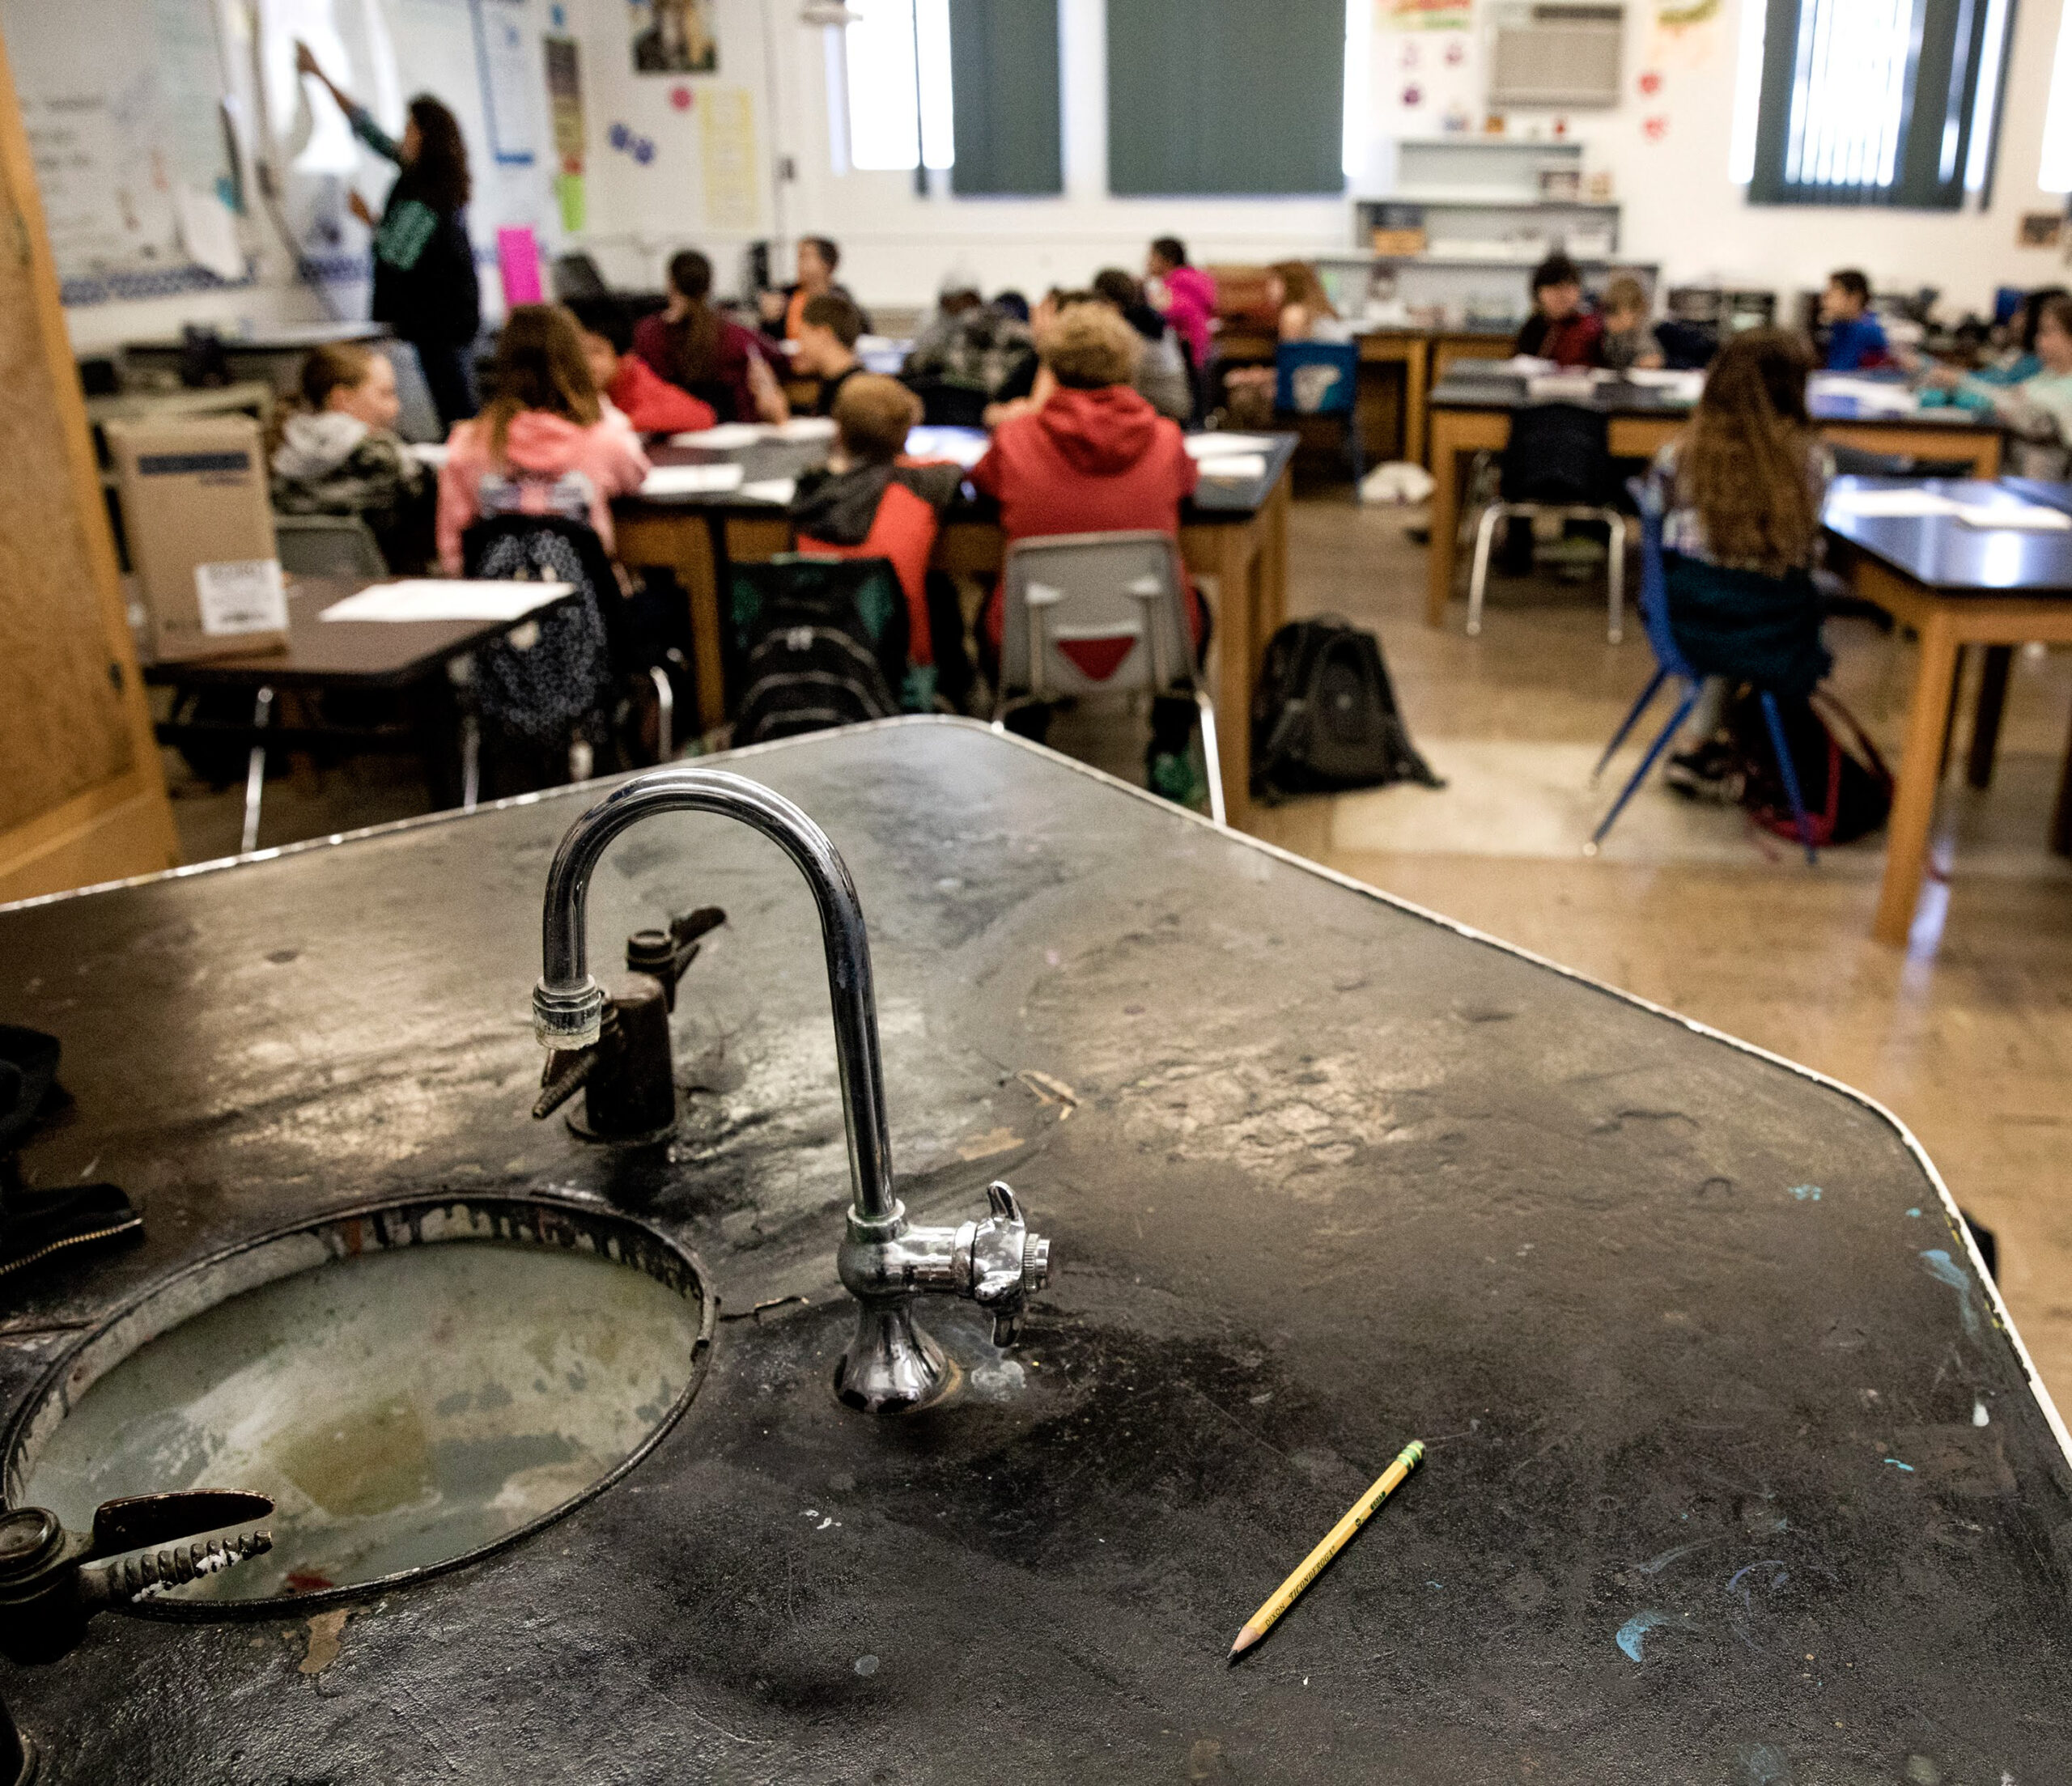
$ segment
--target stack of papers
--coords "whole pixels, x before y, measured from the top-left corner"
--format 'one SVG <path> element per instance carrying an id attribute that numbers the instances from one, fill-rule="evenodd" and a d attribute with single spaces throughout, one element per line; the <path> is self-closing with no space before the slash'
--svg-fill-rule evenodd
<path id="1" fill-rule="evenodd" d="M 431 621 L 515 621 L 574 592 L 569 583 L 415 579 L 373 585 L 324 609 L 320 617 L 325 621 L 418 622 Z"/>
<path id="2" fill-rule="evenodd" d="M 796 490 L 796 480 L 789 478 L 776 478 L 746 482 L 741 485 L 740 494 L 745 499 L 783 506 L 790 504 Z"/>
<path id="3" fill-rule="evenodd" d="M 1260 456 L 1274 443 L 1269 437 L 1249 434 L 1211 431 L 1186 435 L 1183 446 L 1189 455 L 1198 461 L 1235 454 Z"/>
<path id="4" fill-rule="evenodd" d="M 743 482 L 743 469 L 739 463 L 728 463 L 657 466 L 650 471 L 639 493 L 646 497 L 665 497 L 724 493 L 737 490 Z"/>
<path id="5" fill-rule="evenodd" d="M 1220 481 L 1246 481 L 1265 477 L 1267 469 L 1267 460 L 1264 454 L 1241 452 L 1212 457 L 1203 462 L 1200 469 L 1201 477 Z"/>
<path id="6" fill-rule="evenodd" d="M 775 438 L 791 442 L 809 442 L 832 439 L 837 433 L 837 425 L 831 417 L 809 416 L 790 419 L 771 431 Z"/>
<path id="7" fill-rule="evenodd" d="M 700 447 L 718 451 L 733 451 L 758 443 L 765 436 L 765 431 L 760 425 L 744 423 L 724 423 L 707 430 L 677 434 L 671 437 L 670 444 L 681 447 Z"/>
<path id="8" fill-rule="evenodd" d="M 908 456 L 917 460 L 947 460 L 970 469 L 984 456 L 990 442 L 983 430 L 939 426 L 921 426 L 912 428 L 908 434 L 906 449 Z"/>
<path id="9" fill-rule="evenodd" d="M 1912 518 L 1951 515 L 1958 512 L 1959 505 L 1950 498 L 1920 487 L 1850 489 L 1836 493 L 1828 501 L 1830 512 L 1881 518 Z"/>
<path id="10" fill-rule="evenodd" d="M 2072 529 L 2072 516 L 2055 509 L 2027 504 L 1999 505 L 1959 503 L 1952 505 L 1959 520 L 1976 528 L 2032 531 L 2060 531 Z"/>
<path id="11" fill-rule="evenodd" d="M 1848 400 L 1865 414 L 1912 415 L 1917 407 L 1915 394 L 1905 384 L 1864 377 L 1815 373 L 1810 382 L 1809 394 L 1815 398 Z"/>

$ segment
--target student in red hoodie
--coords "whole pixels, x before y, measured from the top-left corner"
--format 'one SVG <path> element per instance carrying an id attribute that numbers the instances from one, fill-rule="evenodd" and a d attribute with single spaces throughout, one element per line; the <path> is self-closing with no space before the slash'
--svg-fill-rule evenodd
<path id="1" fill-rule="evenodd" d="M 1034 410 L 1004 423 L 970 477 L 975 488 L 997 498 L 1007 540 L 1089 532 L 1156 530 L 1178 537 L 1181 503 L 1197 487 L 1197 465 L 1186 452 L 1181 431 L 1133 388 L 1144 339 L 1119 313 L 1105 304 L 1084 304 L 1064 310 L 1042 337 L 1039 353 L 1057 388 Z M 1194 778 L 1184 751 L 1194 710 L 1191 701 L 1159 702 L 1149 766 L 1155 789 L 1185 799 Z M 996 589 L 985 611 L 983 636 L 996 654 L 1002 630 L 1002 599 Z M 1203 643 L 1205 616 L 1199 596 L 1191 592 L 1191 618 L 1198 650 Z M 1033 713 L 1028 723 L 1040 731 L 1047 716 Z"/>
<path id="2" fill-rule="evenodd" d="M 608 301 L 571 307 L 580 325 L 584 347 L 595 384 L 602 400 L 622 415 L 632 431 L 639 435 L 698 431 L 715 426 L 717 417 L 710 405 L 664 379 L 631 350 L 631 324 L 618 304 Z"/>
<path id="3" fill-rule="evenodd" d="M 609 551 L 613 543 L 609 500 L 638 490 L 650 468 L 637 440 L 622 422 L 605 418 L 572 315 L 558 305 L 530 305 L 515 308 L 504 322 L 494 362 L 493 400 L 475 419 L 455 426 L 440 474 L 435 529 L 440 562 L 448 574 L 459 574 L 463 564 L 462 535 L 480 517 L 506 513 L 555 514 L 591 524 Z"/>
<path id="4" fill-rule="evenodd" d="M 923 406 L 916 394 L 893 378 L 860 371 L 845 377 L 833 412 L 839 435 L 826 469 L 800 477 L 788 513 L 801 555 L 847 558 L 883 558 L 891 562 L 906 598 L 909 617 L 907 706 L 920 711 L 931 707 L 936 680 L 928 574 L 943 510 L 955 494 L 963 473 L 954 463 L 915 464 L 903 458 L 907 432 L 922 419 Z M 945 640 L 961 652 L 961 641 Z"/>
<path id="5" fill-rule="evenodd" d="M 1563 368 L 1586 368 L 1603 364 L 1603 319 L 1585 308 L 1581 273 L 1567 255 L 1557 252 L 1543 261 L 1531 276 L 1534 310 L 1520 331 L 1514 349 L 1518 354 L 1548 359 Z"/>
<path id="6" fill-rule="evenodd" d="M 711 405 L 723 422 L 778 423 L 788 418 L 788 405 L 764 345 L 755 333 L 730 320 L 711 301 L 713 270 L 708 257 L 694 250 L 682 250 L 670 258 L 666 272 L 667 307 L 660 314 L 643 318 L 633 330 L 633 350 L 659 375 Z"/>

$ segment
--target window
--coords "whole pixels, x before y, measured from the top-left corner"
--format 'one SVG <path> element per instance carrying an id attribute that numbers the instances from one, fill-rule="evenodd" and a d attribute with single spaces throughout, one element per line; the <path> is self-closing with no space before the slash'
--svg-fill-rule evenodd
<path id="1" fill-rule="evenodd" d="M 1344 131 L 1347 11 L 1342 0 L 1107 0 L 1109 191 L 1119 196 L 1340 194 L 1345 189 Z"/>
<path id="2" fill-rule="evenodd" d="M 846 40 L 844 62 L 849 164 L 860 170 L 912 170 L 918 163 L 931 169 L 949 168 L 954 161 L 949 0 L 848 0 L 855 20 L 841 30 Z"/>
<path id="3" fill-rule="evenodd" d="M 1734 178 L 1747 184 L 1751 202 L 1770 204 L 1880 205 L 1913 209 L 1959 210 L 1969 200 L 1982 206 L 1989 188 L 2010 0 L 1751 0 L 1743 28 L 1730 167 Z"/>
<path id="4" fill-rule="evenodd" d="M 2072 9 L 2067 9 L 2061 17 L 2051 78 L 2038 183 L 2043 191 L 2061 193 L 2072 193 Z"/>

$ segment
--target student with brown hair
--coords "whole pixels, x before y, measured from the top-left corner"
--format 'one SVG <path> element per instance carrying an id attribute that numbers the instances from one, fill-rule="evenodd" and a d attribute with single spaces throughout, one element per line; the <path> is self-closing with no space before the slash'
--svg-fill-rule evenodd
<path id="1" fill-rule="evenodd" d="M 1618 371 L 1663 367 L 1667 359 L 1650 320 L 1647 293 L 1640 281 L 1630 274 L 1620 274 L 1609 281 L 1604 291 L 1600 355 L 1604 366 Z"/>
<path id="2" fill-rule="evenodd" d="M 432 481 L 428 469 L 393 431 L 400 409 L 393 367 L 385 355 L 358 343 L 336 343 L 317 346 L 304 358 L 299 383 L 301 406 L 287 414 L 270 460 L 272 507 L 282 515 L 356 515 L 368 523 L 391 569 L 419 569 L 430 554 Z"/>
<path id="3" fill-rule="evenodd" d="M 781 388 L 755 333 L 727 318 L 711 301 L 713 273 L 709 258 L 695 250 L 682 250 L 670 258 L 666 274 L 667 305 L 660 314 L 643 318 L 634 329 L 633 350 L 656 371 L 711 406 L 721 421 L 781 422 L 790 413 Z"/>
<path id="4" fill-rule="evenodd" d="M 1601 363 L 1602 320 L 1586 308 L 1580 269 L 1565 254 L 1556 252 L 1539 263 L 1531 277 L 1533 311 L 1522 328 L 1514 346 L 1516 354 L 1548 359 L 1561 367 L 1588 367 Z"/>
<path id="5" fill-rule="evenodd" d="M 1747 681 L 1785 697 L 1810 695 L 1832 663 L 1821 638 L 1821 605 L 1811 575 L 1833 460 L 1808 415 L 1805 387 L 1813 364 L 1806 342 L 1794 333 L 1762 329 L 1731 337 L 1713 363 L 1690 424 L 1658 453 L 1652 474 L 1665 499 L 1664 558 L 1669 623 L 1691 668 L 1712 681 L 1692 730 L 1709 740 L 1729 685 Z M 1724 747 L 1709 741 L 1672 760 L 1671 785 L 1701 795 L 1722 787 L 1729 766 Z"/>
<path id="6" fill-rule="evenodd" d="M 796 344 L 792 368 L 796 375 L 819 381 L 813 412 L 821 416 L 833 416 L 845 383 L 864 372 L 855 348 L 864 331 L 864 319 L 853 303 L 839 292 L 817 295 L 805 303 L 793 337 Z"/>
<path id="7" fill-rule="evenodd" d="M 479 518 L 499 514 L 558 515 L 591 525 L 609 551 L 614 543 L 609 502 L 639 488 L 650 468 L 636 439 L 623 422 L 605 420 L 575 317 L 558 304 L 515 308 L 503 325 L 494 363 L 494 398 L 477 418 L 455 428 L 439 480 L 436 532 L 440 562 L 449 573 L 458 574 L 463 562 L 462 535 Z"/>
<path id="8" fill-rule="evenodd" d="M 921 400 L 893 378 L 860 371 L 844 380 L 832 412 L 839 433 L 826 469 L 800 477 L 788 513 L 800 554 L 847 558 L 883 558 L 891 562 L 909 608 L 909 664 L 926 669 L 935 664 L 927 585 L 928 568 L 938 533 L 941 511 L 953 498 L 964 474 L 954 463 L 913 464 L 903 456 L 907 433 L 922 418 Z"/>

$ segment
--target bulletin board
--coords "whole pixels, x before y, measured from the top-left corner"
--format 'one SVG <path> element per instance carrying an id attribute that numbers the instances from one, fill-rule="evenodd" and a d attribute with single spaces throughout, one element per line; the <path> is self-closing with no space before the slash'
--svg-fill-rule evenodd
<path id="1" fill-rule="evenodd" d="M 71 303 L 157 295 L 247 278 L 230 208 L 236 202 L 236 164 L 223 109 L 226 70 L 214 6 L 206 0 L 97 0 L 78 5 L 42 0 L 0 0 L 0 30 L 4 30 L 65 302 Z"/>

